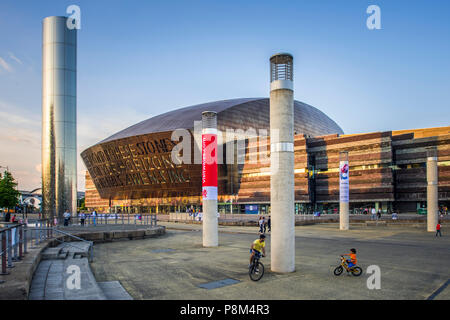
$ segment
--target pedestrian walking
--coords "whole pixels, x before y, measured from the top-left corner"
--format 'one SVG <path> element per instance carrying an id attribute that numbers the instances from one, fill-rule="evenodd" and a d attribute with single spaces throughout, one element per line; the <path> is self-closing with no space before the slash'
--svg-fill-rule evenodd
<path id="1" fill-rule="evenodd" d="M 442 237 L 441 230 L 441 225 L 439 221 L 436 227 L 436 234 L 435 236 L 437 237 L 438 233 L 440 237 Z"/>
<path id="2" fill-rule="evenodd" d="M 267 226 L 267 222 L 264 218 L 263 222 L 264 220 L 264 233 L 266 233 Z"/>
<path id="3" fill-rule="evenodd" d="M 84 226 L 85 224 L 85 220 L 86 216 L 85 213 L 81 212 L 83 213 L 80 213 L 79 218 L 80 216 L 80 222 L 81 226 Z"/>
<path id="4" fill-rule="evenodd" d="M 379 208 L 377 214 L 377 220 L 381 219 L 381 215 L 382 213 L 381 208 Z"/>
<path id="5" fill-rule="evenodd" d="M 63 215 L 64 219 L 64 226 L 68 226 L 69 224 L 69 222 L 71 215 L 68 210 L 66 210 Z"/>
<path id="6" fill-rule="evenodd" d="M 372 207 L 371 210 L 371 219 L 374 220 L 376 219 L 376 211 L 374 207 Z"/>
<path id="7" fill-rule="evenodd" d="M 262 233 L 263 233 L 264 223 L 264 217 L 260 217 L 259 224 L 259 232 Z"/>
<path id="8" fill-rule="evenodd" d="M 93 210 L 92 215 L 93 222 L 94 226 L 96 226 L 96 222 L 97 214 L 95 210 Z"/>
<path id="9" fill-rule="evenodd" d="M 271 232 L 271 216 L 269 215 L 267 223 L 268 231 L 269 232 Z"/>
<path id="10" fill-rule="evenodd" d="M 5 220 L 4 218 L 5 222 L 10 222 L 11 216 L 9 211 L 7 211 L 5 215 Z"/>

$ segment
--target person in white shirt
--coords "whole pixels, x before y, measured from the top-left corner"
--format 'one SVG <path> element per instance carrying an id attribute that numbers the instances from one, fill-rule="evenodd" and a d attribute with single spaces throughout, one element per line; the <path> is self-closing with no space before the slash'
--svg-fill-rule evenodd
<path id="1" fill-rule="evenodd" d="M 371 210 L 372 220 L 376 220 L 376 210 L 373 206 Z"/>
<path id="2" fill-rule="evenodd" d="M 86 215 L 82 212 L 81 214 L 80 212 L 79 219 L 80 217 L 80 222 L 81 226 L 84 226 L 85 225 L 85 221 Z"/>
<path id="3" fill-rule="evenodd" d="M 71 215 L 68 210 L 66 210 L 63 215 L 64 219 L 64 226 L 68 226 L 69 224 L 69 222 Z"/>

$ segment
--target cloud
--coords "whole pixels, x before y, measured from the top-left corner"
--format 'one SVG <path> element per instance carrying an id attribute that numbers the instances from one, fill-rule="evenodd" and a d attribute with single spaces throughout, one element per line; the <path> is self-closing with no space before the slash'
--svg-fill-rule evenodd
<path id="1" fill-rule="evenodd" d="M 9 57 L 13 60 L 22 65 L 23 64 L 21 60 L 15 56 L 12 52 L 8 52 Z"/>
<path id="2" fill-rule="evenodd" d="M 41 133 L 40 122 L 40 114 L 27 111 L 23 106 L 9 103 L 5 101 L 0 101 L 0 119 L 2 119 L 1 125 L 0 144 L 0 162 L 8 165 L 21 190 L 29 190 L 41 186 L 41 174 L 35 164 L 41 163 L 40 140 Z"/>
<path id="3" fill-rule="evenodd" d="M 6 71 L 11 72 L 13 71 L 12 67 L 1 57 L 0 58 L 0 67 L 1 67 L 6 70 Z"/>

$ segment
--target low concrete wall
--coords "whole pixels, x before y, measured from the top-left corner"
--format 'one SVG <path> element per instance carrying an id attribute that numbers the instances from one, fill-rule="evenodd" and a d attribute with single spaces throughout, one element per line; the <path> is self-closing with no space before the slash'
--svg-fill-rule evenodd
<path id="1" fill-rule="evenodd" d="M 0 300 L 27 300 L 33 275 L 41 260 L 41 254 L 49 245 L 51 241 L 43 241 L 35 248 L 28 248 L 26 253 L 21 261 L 13 263 L 14 268 L 8 269 L 9 275 L 0 275 L 0 280 L 6 281 L 0 285 Z"/>
<path id="2" fill-rule="evenodd" d="M 152 229 L 123 230 L 117 231 L 119 230 L 104 231 L 84 233 L 85 232 L 76 233 L 72 233 L 75 235 L 84 239 L 88 241 L 92 241 L 96 243 L 108 242 L 120 240 L 128 240 L 141 239 L 155 237 L 165 234 L 165 226 L 158 226 L 156 227 L 152 227 Z"/>

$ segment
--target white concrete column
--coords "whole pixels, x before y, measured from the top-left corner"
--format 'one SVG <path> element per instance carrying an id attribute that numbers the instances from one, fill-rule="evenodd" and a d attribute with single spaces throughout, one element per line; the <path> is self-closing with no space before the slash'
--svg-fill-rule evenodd
<path id="1" fill-rule="evenodd" d="M 216 112 L 206 111 L 202 113 L 202 186 L 203 208 L 203 217 L 202 221 L 203 227 L 203 231 L 202 235 L 204 247 L 214 247 L 218 246 L 218 219 L 217 215 L 218 211 L 217 200 L 217 193 L 218 191 L 217 182 L 217 116 Z"/>
<path id="2" fill-rule="evenodd" d="M 271 269 L 275 272 L 295 272 L 295 245 L 294 168 L 294 109 L 292 63 L 294 58 L 289 54 L 278 54 L 271 57 L 270 123 L 271 151 L 270 161 L 271 165 L 271 236 L 270 240 L 271 252 Z"/>
<path id="3" fill-rule="evenodd" d="M 431 148 L 427 150 L 427 160 L 426 164 L 427 170 L 427 232 L 435 232 L 438 221 L 438 177 L 437 152 L 436 148 Z"/>
<path id="4" fill-rule="evenodd" d="M 344 151 L 339 153 L 339 172 L 340 194 L 340 207 L 339 211 L 340 219 L 340 230 L 349 230 L 349 173 L 348 152 Z"/>

